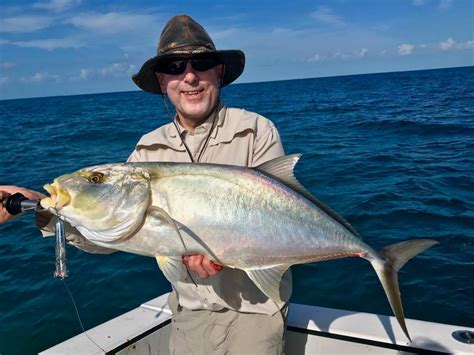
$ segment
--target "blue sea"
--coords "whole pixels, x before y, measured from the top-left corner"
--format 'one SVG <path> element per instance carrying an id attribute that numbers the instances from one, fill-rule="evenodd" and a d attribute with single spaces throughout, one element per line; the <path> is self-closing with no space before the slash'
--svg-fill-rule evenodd
<path id="1" fill-rule="evenodd" d="M 474 327 L 474 67 L 459 68 L 231 85 L 222 91 L 226 105 L 257 112 L 271 119 L 279 129 L 287 153 L 305 153 L 296 170 L 297 177 L 317 197 L 347 219 L 360 233 L 368 244 L 376 248 L 411 238 L 434 238 L 441 243 L 408 263 L 399 274 L 406 317 Z M 135 91 L 129 92 L 0 101 L 0 184 L 15 184 L 38 190 L 57 176 L 86 166 L 126 160 L 140 136 L 169 120 L 160 97 Z M 71 300 L 62 282 L 53 278 L 55 263 L 53 238 L 42 238 L 35 227 L 32 213 L 0 226 L 0 351 L 1 355 L 37 353 L 82 331 Z M 92 255 L 68 246 L 68 264 L 70 276 L 66 281 L 77 303 L 82 321 L 87 330 L 171 289 L 153 259 L 129 254 Z M 359 311 L 392 314 L 372 267 L 362 259 L 352 258 L 293 267 L 294 279 L 293 302 Z"/>

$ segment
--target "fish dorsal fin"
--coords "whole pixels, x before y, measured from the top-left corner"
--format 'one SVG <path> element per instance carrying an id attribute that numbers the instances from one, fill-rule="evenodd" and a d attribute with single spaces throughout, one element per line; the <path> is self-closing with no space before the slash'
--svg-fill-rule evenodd
<path id="1" fill-rule="evenodd" d="M 310 194 L 299 182 L 294 175 L 294 168 L 299 160 L 302 154 L 293 154 L 276 158 L 262 164 L 253 169 L 255 169 L 277 179 L 281 182 L 290 187 L 301 194 Z"/>
<path id="2" fill-rule="evenodd" d="M 278 303 L 282 302 L 280 295 L 280 286 L 281 280 L 283 275 L 289 267 L 288 265 L 277 265 L 269 268 L 250 270 L 246 270 L 247 275 L 264 294 L 274 301 Z"/>
<path id="3" fill-rule="evenodd" d="M 303 196 L 322 210 L 342 225 L 349 231 L 358 237 L 359 234 L 352 225 L 336 212 L 313 196 L 306 188 L 301 185 L 294 175 L 294 168 L 302 155 L 300 154 L 292 154 L 273 159 L 256 167 L 255 169 L 281 182 Z"/>

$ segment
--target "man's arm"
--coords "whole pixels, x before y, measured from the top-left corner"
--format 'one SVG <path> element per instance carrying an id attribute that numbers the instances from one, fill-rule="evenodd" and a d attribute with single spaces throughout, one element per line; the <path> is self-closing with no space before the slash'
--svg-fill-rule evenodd
<path id="1" fill-rule="evenodd" d="M 260 137 L 256 137 L 252 160 L 252 167 L 258 166 L 268 161 L 282 156 L 285 154 L 279 133 L 275 126 L 271 122 L 269 127 Z"/>
<path id="2" fill-rule="evenodd" d="M 16 217 L 8 213 L 1 202 L 9 196 L 16 193 L 20 193 L 24 195 L 27 199 L 40 199 L 44 197 L 41 193 L 16 186 L 8 185 L 0 185 L 0 223 L 4 223 L 9 220 Z"/>

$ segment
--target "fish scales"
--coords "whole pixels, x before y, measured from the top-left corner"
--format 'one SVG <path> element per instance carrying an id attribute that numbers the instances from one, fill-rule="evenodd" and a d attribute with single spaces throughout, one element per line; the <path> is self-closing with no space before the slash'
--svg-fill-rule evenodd
<path id="1" fill-rule="evenodd" d="M 193 227 L 193 231 L 200 235 L 206 235 L 208 245 L 223 261 L 224 249 L 227 259 L 252 260 L 264 254 L 273 254 L 271 263 L 280 264 L 279 255 L 289 262 L 287 250 L 292 246 L 300 246 L 295 252 L 293 263 L 297 263 L 302 256 L 313 257 L 318 260 L 324 254 L 330 238 L 331 249 L 329 254 L 334 254 L 335 244 L 339 253 L 350 253 L 366 250 L 355 236 L 351 235 L 331 220 L 324 217 L 319 209 L 284 185 L 271 181 L 268 177 L 240 168 L 229 168 L 224 170 L 217 166 L 211 166 L 201 169 L 199 176 L 192 170 L 183 172 L 181 167 L 172 165 L 169 171 L 159 173 L 152 188 L 154 195 L 165 196 L 166 205 L 161 205 L 171 216 L 185 225 Z M 190 251 L 213 257 L 201 247 L 196 250 L 190 246 Z M 231 267 L 248 268 L 254 266 L 248 263 L 244 265 L 235 263 Z M 199 206 L 198 212 L 195 206 Z"/>

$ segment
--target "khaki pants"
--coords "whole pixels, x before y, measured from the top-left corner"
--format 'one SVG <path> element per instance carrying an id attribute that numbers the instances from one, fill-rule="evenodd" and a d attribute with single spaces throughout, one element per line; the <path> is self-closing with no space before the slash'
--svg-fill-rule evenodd
<path id="1" fill-rule="evenodd" d="M 179 355 L 186 354 L 282 354 L 284 349 L 284 339 L 288 309 L 286 305 L 280 312 L 270 315 L 237 312 L 230 310 L 213 311 L 201 310 L 189 310 L 178 305 L 176 294 L 171 292 L 168 302 L 173 313 L 170 341 L 170 353 Z"/>

